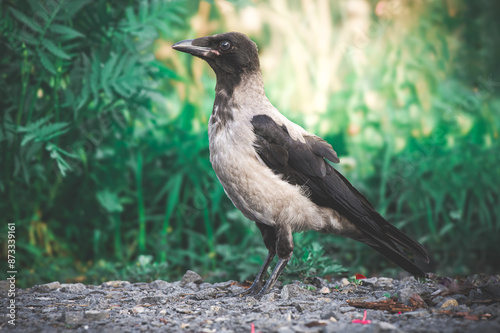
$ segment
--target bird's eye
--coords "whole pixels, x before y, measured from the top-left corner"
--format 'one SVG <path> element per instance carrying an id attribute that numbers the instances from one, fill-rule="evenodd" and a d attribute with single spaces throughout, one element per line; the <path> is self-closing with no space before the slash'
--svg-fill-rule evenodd
<path id="1" fill-rule="evenodd" d="M 220 42 L 219 46 L 221 50 L 226 51 L 230 49 L 232 45 L 231 44 L 229 41 L 225 40 L 221 42 Z"/>

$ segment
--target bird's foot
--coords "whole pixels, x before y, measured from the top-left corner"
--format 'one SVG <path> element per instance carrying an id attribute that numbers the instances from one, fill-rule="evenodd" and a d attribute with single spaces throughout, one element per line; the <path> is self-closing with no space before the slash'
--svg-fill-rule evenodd
<path id="1" fill-rule="evenodd" d="M 249 288 L 244 291 L 243 292 L 231 295 L 233 297 L 254 296 L 258 294 L 259 294 L 262 289 L 263 285 L 262 283 L 258 283 L 254 282 Z"/>

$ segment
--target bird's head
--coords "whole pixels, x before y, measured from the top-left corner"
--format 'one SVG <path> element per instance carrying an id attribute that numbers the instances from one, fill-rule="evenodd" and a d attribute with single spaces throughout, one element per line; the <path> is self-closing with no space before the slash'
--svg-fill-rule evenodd
<path id="1" fill-rule="evenodd" d="M 179 51 L 187 53 L 205 60 L 212 68 L 217 76 L 218 80 L 226 78 L 230 80 L 240 77 L 242 73 L 249 73 L 260 70 L 259 58 L 256 44 L 245 35 L 237 32 L 229 32 L 200 38 L 180 41 L 174 44 L 172 48 Z"/>

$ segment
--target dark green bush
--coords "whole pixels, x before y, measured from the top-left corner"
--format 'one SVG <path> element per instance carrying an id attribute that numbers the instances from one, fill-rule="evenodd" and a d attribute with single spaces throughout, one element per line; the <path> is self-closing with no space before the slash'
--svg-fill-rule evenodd
<path id="1" fill-rule="evenodd" d="M 200 72 L 197 61 L 180 54 L 160 61 L 153 56 L 158 41 L 171 42 L 193 37 L 200 32 L 190 25 L 190 18 L 210 5 L 206 20 L 219 22 L 218 29 L 224 28 L 218 7 L 195 1 L 144 0 L 140 1 L 69 0 L 63 1 L 8 0 L 0 2 L 0 147 L 0 214 L 3 220 L 16 223 L 19 288 L 51 280 L 99 282 L 109 279 L 149 280 L 156 279 L 177 279 L 188 269 L 195 269 L 209 279 L 252 279 L 267 253 L 255 226 L 236 211 L 224 193 L 209 163 L 206 126 L 214 95 L 214 77 L 206 66 Z M 348 59 L 344 60 L 338 74 L 345 86 L 329 96 L 328 108 L 309 129 L 318 133 L 322 124 L 330 130 L 324 134 L 345 162 L 350 155 L 358 164 L 342 163 L 342 171 L 393 223 L 421 241 L 434 254 L 435 264 L 430 268 L 442 273 L 495 272 L 500 268 L 495 236 L 499 233 L 499 166 L 500 89 L 495 66 L 500 54 L 498 39 L 499 25 L 494 15 L 499 6 L 489 1 L 457 2 L 457 9 L 445 1 L 413 6 L 417 24 L 408 24 L 408 38 L 392 40 L 383 34 L 393 28 L 391 23 L 374 25 L 373 35 L 385 42 L 368 47 L 371 57 L 367 74 L 362 76 Z M 288 269 L 288 279 L 343 272 L 332 258 L 349 265 L 351 272 L 394 272 L 394 266 L 363 245 L 335 237 L 310 233 L 295 236 L 297 247 Z M 282 83 L 291 77 L 279 74 L 267 86 L 270 97 L 281 95 Z M 273 27 L 268 21 L 258 39 L 260 48 L 273 47 L 269 35 Z M 376 90 L 378 110 L 368 104 L 365 95 Z M 448 36 L 457 36 L 462 46 L 449 45 Z M 334 26 L 344 18 L 332 12 Z M 359 120 L 359 134 L 349 126 Z M 296 121 L 304 125 L 304 120 L 292 111 Z M 2 242 L 2 256 L 6 255 L 6 245 Z M 237 8 L 246 7 L 239 0 Z M 422 126 L 428 120 L 433 126 Z"/>

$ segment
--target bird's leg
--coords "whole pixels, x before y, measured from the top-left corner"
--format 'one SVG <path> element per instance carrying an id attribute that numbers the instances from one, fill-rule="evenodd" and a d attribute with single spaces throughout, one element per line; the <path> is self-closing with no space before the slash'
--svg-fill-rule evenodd
<path id="1" fill-rule="evenodd" d="M 250 295 L 254 295 L 258 293 L 261 289 L 263 284 L 263 277 L 266 272 L 276 253 L 276 236 L 274 227 L 272 227 L 262 223 L 256 222 L 257 226 L 261 232 L 265 245 L 269 252 L 267 257 L 264 263 L 258 273 L 253 283 L 248 289 L 243 292 L 236 295 L 237 296 Z"/>
<path id="2" fill-rule="evenodd" d="M 263 276 L 267 270 L 275 255 L 275 254 L 274 250 L 273 252 L 269 251 L 268 255 L 264 263 L 258 273 L 254 281 L 250 287 L 244 291 L 235 295 L 235 296 L 254 295 L 258 293 L 262 288 L 263 282 Z"/>
<path id="3" fill-rule="evenodd" d="M 274 286 L 279 277 L 285 268 L 293 253 L 294 246 L 293 239 L 290 227 L 284 226 L 276 229 L 277 238 L 276 243 L 276 252 L 279 259 L 277 264 L 268 280 L 264 286 L 259 292 L 256 296 L 259 300 L 263 295 L 270 291 Z"/>

